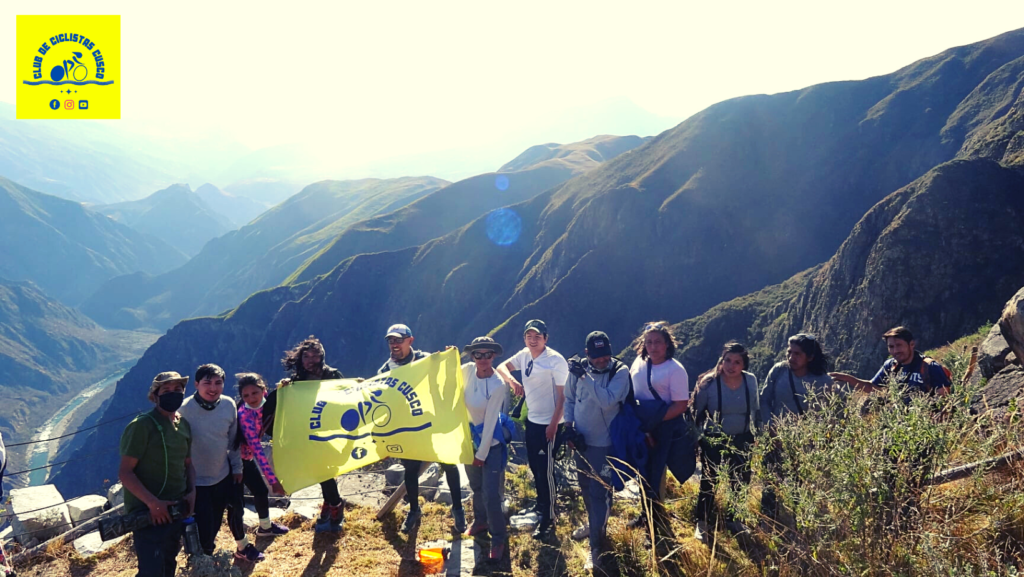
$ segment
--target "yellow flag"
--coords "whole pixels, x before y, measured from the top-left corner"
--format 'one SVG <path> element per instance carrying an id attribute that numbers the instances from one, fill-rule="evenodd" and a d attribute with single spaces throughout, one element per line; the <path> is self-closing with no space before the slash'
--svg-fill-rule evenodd
<path id="1" fill-rule="evenodd" d="M 398 457 L 430 462 L 470 464 L 474 460 L 468 413 L 464 403 L 463 386 L 458 350 L 450 349 L 362 382 L 350 379 L 298 382 L 279 390 L 274 429 L 274 469 L 284 488 L 291 492 L 373 463 L 387 457 Z"/>

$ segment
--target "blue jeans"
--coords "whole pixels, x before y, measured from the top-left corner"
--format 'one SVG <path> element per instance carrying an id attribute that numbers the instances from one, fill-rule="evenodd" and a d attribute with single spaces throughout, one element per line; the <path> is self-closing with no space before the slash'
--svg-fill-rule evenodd
<path id="1" fill-rule="evenodd" d="M 173 522 L 163 525 L 152 525 L 133 532 L 133 543 L 138 561 L 138 571 L 135 577 L 174 577 L 176 570 L 176 557 L 182 546 L 182 537 L 183 525 L 179 522 Z"/>
<path id="2" fill-rule="evenodd" d="M 608 459 L 610 447 L 600 447 L 590 446 L 582 453 L 576 451 L 578 478 L 585 506 L 587 510 L 590 533 L 589 539 L 592 553 L 599 553 L 601 540 L 604 533 L 612 502 L 612 494 L 609 488 L 614 474 Z"/>
<path id="3" fill-rule="evenodd" d="M 508 535 L 507 523 L 502 508 L 502 503 L 504 496 L 504 486 L 506 461 L 503 446 L 492 446 L 482 467 L 468 465 L 465 469 L 472 492 L 473 524 L 478 525 L 486 522 L 493 544 L 505 543 Z"/>

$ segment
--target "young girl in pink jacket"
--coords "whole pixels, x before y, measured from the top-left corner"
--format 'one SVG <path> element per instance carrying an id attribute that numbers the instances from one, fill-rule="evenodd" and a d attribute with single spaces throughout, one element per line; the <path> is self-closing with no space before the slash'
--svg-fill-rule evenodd
<path id="1" fill-rule="evenodd" d="M 255 373 L 240 373 L 235 375 L 237 380 L 237 390 L 242 400 L 238 409 L 238 420 L 241 437 L 240 451 L 243 462 L 243 482 L 253 495 L 259 523 L 256 536 L 276 536 L 289 532 L 288 528 L 278 523 L 272 523 L 269 518 L 269 493 L 263 477 L 276 494 L 284 494 L 284 490 L 277 478 L 260 442 L 263 436 L 262 413 L 267 394 L 267 387 L 262 377 Z"/>

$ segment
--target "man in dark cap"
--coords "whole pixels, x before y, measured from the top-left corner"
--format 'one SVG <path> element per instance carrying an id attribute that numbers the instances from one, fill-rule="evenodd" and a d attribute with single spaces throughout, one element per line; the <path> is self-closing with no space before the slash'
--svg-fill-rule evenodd
<path id="1" fill-rule="evenodd" d="M 611 505 L 612 468 L 608 461 L 612 440 L 609 429 L 630 389 L 629 366 L 613 358 L 610 341 L 604 332 L 594 331 L 587 336 L 585 352 L 586 358 L 580 361 L 574 357 L 569 364 L 570 373 L 565 389 L 565 420 L 570 442 L 576 452 L 579 483 L 588 515 L 588 522 L 574 531 L 573 538 L 582 539 L 590 536 L 590 553 L 585 568 L 591 570 L 600 565 L 600 548 Z"/>

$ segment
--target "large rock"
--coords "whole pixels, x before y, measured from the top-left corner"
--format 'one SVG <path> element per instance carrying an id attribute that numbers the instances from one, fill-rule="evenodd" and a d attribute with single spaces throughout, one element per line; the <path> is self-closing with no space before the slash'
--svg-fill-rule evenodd
<path id="1" fill-rule="evenodd" d="M 107 499 L 113 508 L 124 503 L 124 491 L 121 483 L 117 482 L 108 489 L 107 494 Z"/>
<path id="2" fill-rule="evenodd" d="M 1009 365 L 989 379 L 974 402 L 972 408 L 980 412 L 991 409 L 997 418 L 1005 415 L 1010 404 L 1014 399 L 1018 408 L 1024 408 L 1024 367 L 1013 365 Z"/>
<path id="3" fill-rule="evenodd" d="M 1011 352 L 1009 345 L 1003 336 L 999 324 L 994 324 L 989 333 L 979 348 L 978 357 L 978 368 L 985 378 L 991 378 L 1003 368 L 1007 363 L 1007 357 Z"/>
<path id="4" fill-rule="evenodd" d="M 1008 301 L 998 322 L 1002 335 L 1018 360 L 1024 361 L 1024 287 Z"/>
<path id="5" fill-rule="evenodd" d="M 72 528 L 72 522 L 69 511 L 62 496 L 54 484 L 15 489 L 10 492 L 12 509 L 14 513 L 12 524 L 17 541 L 26 547 L 58 535 Z"/>
<path id="6" fill-rule="evenodd" d="M 76 526 L 97 516 L 102 513 L 108 501 L 105 497 L 94 495 L 87 495 L 70 500 L 66 503 L 72 522 Z"/>

